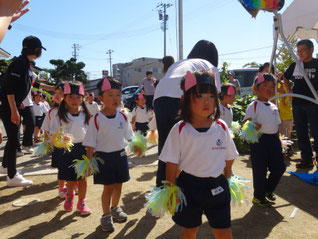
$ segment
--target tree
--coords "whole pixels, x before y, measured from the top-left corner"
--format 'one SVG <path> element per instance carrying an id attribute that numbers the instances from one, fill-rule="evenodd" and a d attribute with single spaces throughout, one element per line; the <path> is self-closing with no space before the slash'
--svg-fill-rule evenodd
<path id="1" fill-rule="evenodd" d="M 258 68 L 263 65 L 258 63 L 257 64 L 254 60 L 253 62 L 248 63 L 244 65 L 243 64 L 243 68 Z"/>
<path id="2" fill-rule="evenodd" d="M 4 78 L 4 75 L 6 74 L 4 74 L 10 64 L 11 64 L 12 60 L 10 60 L 0 59 L 0 83 L 1 85 Z"/>
<path id="3" fill-rule="evenodd" d="M 86 65 L 82 62 L 76 62 L 76 58 L 71 58 L 65 62 L 61 59 L 54 60 L 54 59 L 50 60 L 50 63 L 55 66 L 55 69 L 48 69 L 48 71 L 51 75 L 55 82 L 66 81 L 74 81 L 87 82 L 87 77 L 86 73 L 82 70 L 85 66 Z"/>
<path id="4" fill-rule="evenodd" d="M 280 72 L 285 72 L 289 66 L 290 64 L 294 62 L 294 60 L 292 57 L 292 55 L 285 44 L 284 44 L 277 49 L 282 52 L 280 54 L 277 58 L 277 71 Z M 293 38 L 289 43 L 295 54 L 296 54 L 296 47 L 298 39 L 297 38 Z"/>
<path id="5" fill-rule="evenodd" d="M 220 79 L 221 83 L 227 82 L 228 70 L 229 64 L 227 62 L 223 62 L 222 67 L 220 73 Z"/>

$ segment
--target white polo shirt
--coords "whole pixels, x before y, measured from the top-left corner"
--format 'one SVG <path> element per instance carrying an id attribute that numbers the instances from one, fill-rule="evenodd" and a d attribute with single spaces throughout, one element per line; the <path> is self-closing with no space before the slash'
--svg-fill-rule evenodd
<path id="1" fill-rule="evenodd" d="M 65 125 L 64 132 L 73 136 L 74 138 L 74 143 L 78 143 L 83 142 L 87 129 L 88 126 L 85 123 L 85 113 L 81 111 L 79 115 L 78 116 L 74 116 L 69 113 L 67 113 L 67 117 L 69 122 L 67 123 L 62 120 L 57 116 L 58 117 L 53 118 L 52 126 L 50 129 L 50 134 L 52 134 L 59 127 L 63 125 Z"/>
<path id="2" fill-rule="evenodd" d="M 157 86 L 155 91 L 154 100 L 161 97 L 181 98 L 183 92 L 180 87 L 181 79 L 185 76 L 187 71 L 193 72 L 196 70 L 206 70 L 210 71 L 216 75 L 216 81 L 218 92 L 220 92 L 220 78 L 219 74 L 218 69 L 209 62 L 205 60 L 201 59 L 187 59 L 181 60 L 176 62 L 170 66 L 167 72 L 163 78 L 159 82 Z"/>
<path id="3" fill-rule="evenodd" d="M 261 132 L 265 134 L 274 134 L 278 133 L 279 125 L 281 122 L 279 111 L 276 105 L 270 102 L 265 102 L 257 100 L 249 104 L 246 110 L 246 114 L 244 118 L 244 120 L 250 118 L 256 122 L 257 123 L 262 125 L 260 129 Z"/>
<path id="4" fill-rule="evenodd" d="M 218 120 L 217 122 L 213 122 L 207 132 L 199 132 L 189 123 L 184 123 L 183 121 L 179 121 L 171 130 L 164 145 L 163 149 L 159 157 L 159 159 L 165 162 L 170 162 L 178 165 L 178 168 L 188 173 L 198 177 L 218 177 L 224 170 L 226 160 L 232 160 L 239 156 L 234 143 L 224 121 Z"/>
<path id="5" fill-rule="evenodd" d="M 132 117 L 136 116 L 136 121 L 134 122 L 141 123 L 148 123 L 153 116 L 153 114 L 151 110 L 149 110 L 147 111 L 146 107 L 142 108 L 141 108 L 138 106 L 137 106 L 133 109 L 132 113 Z"/>
<path id="6" fill-rule="evenodd" d="M 86 102 L 86 105 L 91 115 L 95 115 L 100 110 L 98 105 L 94 100 L 92 104 L 91 104 L 88 102 Z"/>
<path id="7" fill-rule="evenodd" d="M 37 105 L 34 101 L 33 104 L 34 115 L 38 117 L 41 116 L 43 116 L 43 114 L 48 112 L 48 111 L 45 105 L 41 102 L 38 104 Z"/>
<path id="8" fill-rule="evenodd" d="M 41 129 L 45 130 L 46 131 L 50 132 L 50 129 L 52 125 L 53 120 L 51 120 L 57 117 L 58 110 L 57 106 L 56 108 L 51 108 L 46 115 L 41 127 Z"/>
<path id="9" fill-rule="evenodd" d="M 228 107 L 230 108 L 228 108 L 224 106 L 220 103 L 219 105 L 220 111 L 220 119 L 222 119 L 227 124 L 228 128 L 231 128 L 231 126 L 233 119 L 233 114 L 231 106 Z"/>
<path id="10" fill-rule="evenodd" d="M 89 146 L 95 148 L 95 151 L 99 151 L 108 153 L 121 150 L 125 148 L 126 144 L 125 139 L 130 140 L 133 135 L 133 131 L 132 130 L 131 125 L 128 121 L 127 116 L 123 113 L 117 110 L 115 118 L 107 118 L 103 113 L 99 112 L 94 115 L 90 120 L 87 132 L 82 145 Z"/>

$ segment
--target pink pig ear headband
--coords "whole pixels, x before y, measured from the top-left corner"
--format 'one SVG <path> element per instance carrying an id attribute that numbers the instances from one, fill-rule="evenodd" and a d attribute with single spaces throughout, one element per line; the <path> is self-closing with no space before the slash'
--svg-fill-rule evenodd
<path id="1" fill-rule="evenodd" d="M 227 95 L 232 96 L 230 95 L 235 95 L 235 91 L 234 87 L 230 85 L 227 90 Z"/>
<path id="2" fill-rule="evenodd" d="M 198 84 L 205 84 L 216 85 L 215 83 L 215 79 L 209 75 L 207 74 L 203 74 L 196 78 L 196 76 L 192 73 L 189 71 L 188 70 L 185 76 L 185 91 L 187 91 L 194 86 Z"/>
<path id="3" fill-rule="evenodd" d="M 267 73 L 261 74 L 263 73 L 259 73 L 256 79 L 255 80 L 255 85 L 258 86 L 265 81 L 271 81 L 275 83 L 273 84 L 276 84 L 276 80 L 275 79 L 271 74 Z"/>
<path id="4" fill-rule="evenodd" d="M 102 93 L 103 92 L 111 89 L 116 89 L 121 90 L 121 85 L 118 84 L 110 81 L 109 80 L 107 77 L 103 80 L 102 85 L 100 89 Z"/>
<path id="5" fill-rule="evenodd" d="M 81 82 L 79 86 L 74 84 L 70 85 L 69 82 L 66 82 L 64 85 L 64 93 L 65 95 L 73 93 L 74 94 L 78 94 L 84 96 L 85 96 L 84 89 L 84 87 L 82 83 Z"/>

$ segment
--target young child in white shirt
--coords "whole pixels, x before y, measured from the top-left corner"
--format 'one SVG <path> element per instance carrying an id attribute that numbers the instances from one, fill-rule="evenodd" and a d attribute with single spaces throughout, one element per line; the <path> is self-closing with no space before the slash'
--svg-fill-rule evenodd
<path id="1" fill-rule="evenodd" d="M 98 105 L 94 100 L 94 95 L 95 97 L 94 93 L 87 93 L 87 96 L 88 102 L 86 102 L 86 105 L 89 111 L 92 116 L 96 114 L 100 109 Z"/>
<path id="2" fill-rule="evenodd" d="M 177 211 L 172 218 L 177 224 L 183 227 L 181 238 L 195 238 L 200 225 L 202 224 L 202 214 L 204 213 L 208 219 L 209 223 L 216 238 L 231 238 L 231 225 L 230 204 L 231 198 L 227 179 L 231 178 L 231 169 L 234 158 L 238 157 L 237 150 L 228 130 L 227 126 L 223 122 L 218 120 L 220 113 L 218 101 L 217 90 L 213 73 L 205 71 L 196 71 L 192 73 L 188 71 L 186 75 L 181 82 L 181 87 L 184 93 L 182 97 L 181 110 L 180 116 L 182 120 L 175 124 L 171 130 L 165 143 L 159 159 L 167 163 L 166 168 L 166 178 L 168 182 L 178 185 L 184 193 L 187 203 L 181 211 Z M 179 176 L 177 177 L 178 170 L 182 170 Z"/>
<path id="3" fill-rule="evenodd" d="M 149 130 L 148 124 L 151 120 L 153 116 L 153 114 L 151 110 L 147 107 L 146 106 L 146 101 L 145 96 L 141 93 L 140 92 L 137 96 L 136 102 L 137 106 L 132 110 L 132 124 L 134 127 L 134 131 L 140 131 L 145 137 L 147 134 L 148 128 Z"/>
<path id="4" fill-rule="evenodd" d="M 113 220 L 124 222 L 127 220 L 127 214 L 123 211 L 119 205 L 120 195 L 121 197 L 122 184 L 130 179 L 127 156 L 125 150 L 126 143 L 125 140 L 130 140 L 133 135 L 133 131 L 126 115 L 118 110 L 121 100 L 121 83 L 113 78 L 109 77 L 100 81 L 97 86 L 100 92 L 98 97 L 100 101 L 104 103 L 104 108 L 92 117 L 83 143 L 87 148 L 87 157 L 92 158 L 94 156 L 102 159 L 103 163 L 98 162 L 99 169 L 99 173 L 94 174 L 94 184 L 102 184 L 104 187 L 101 199 L 103 214 L 101 220 L 102 231 L 113 231 L 114 227 Z"/>
<path id="5" fill-rule="evenodd" d="M 46 107 L 41 101 L 42 93 L 41 93 L 37 91 L 33 91 L 33 99 L 34 97 L 33 107 L 35 118 L 34 137 L 34 141 L 35 143 L 39 143 L 40 141 L 39 137 L 40 131 L 44 118 L 46 112 L 48 111 Z"/>
<path id="6" fill-rule="evenodd" d="M 50 133 L 52 133 L 61 126 L 64 126 L 63 130 L 64 132 L 73 136 L 73 146 L 70 152 L 64 150 L 63 154 L 58 163 L 58 179 L 67 181 L 67 192 L 64 204 L 64 209 L 67 211 L 72 211 L 74 204 L 74 193 L 76 185 L 78 184 L 78 197 L 77 210 L 83 215 L 87 215 L 91 213 L 91 209 L 86 204 L 86 198 L 87 182 L 85 178 L 78 178 L 72 165 L 74 159 L 83 160 L 82 156 L 86 154 L 85 148 L 82 143 L 86 133 L 90 117 L 90 114 L 84 102 L 84 87 L 82 83 L 78 82 L 66 82 L 64 85 L 64 98 L 61 103 L 59 108 L 57 117 L 53 121 Z"/>
<path id="7" fill-rule="evenodd" d="M 281 142 L 278 134 L 279 126 L 281 122 L 278 107 L 269 101 L 270 98 L 275 87 L 276 80 L 272 74 L 266 73 L 259 73 L 254 80 L 254 90 L 257 96 L 257 100 L 252 102 L 247 108 L 245 117 L 243 122 L 249 120 L 254 121 L 256 125 L 255 129 L 260 130 L 262 134 L 257 143 L 250 144 L 251 162 L 252 163 L 253 177 L 254 197 L 252 201 L 253 203 L 262 207 L 270 207 L 276 199 L 274 192 L 286 168 L 282 151 Z M 270 172 L 267 178 L 267 171 Z"/>
<path id="8" fill-rule="evenodd" d="M 222 119 L 227 124 L 228 128 L 231 128 L 231 126 L 233 119 L 233 112 L 231 106 L 233 103 L 235 99 L 236 91 L 236 89 L 234 85 L 229 83 L 223 83 L 221 86 L 221 92 L 219 93 L 220 105 L 219 104 L 220 110 L 220 119 Z"/>

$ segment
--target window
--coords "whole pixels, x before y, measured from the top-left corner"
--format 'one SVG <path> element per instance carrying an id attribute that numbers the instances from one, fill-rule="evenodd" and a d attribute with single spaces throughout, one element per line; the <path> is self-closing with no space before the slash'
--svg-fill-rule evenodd
<path id="1" fill-rule="evenodd" d="M 135 68 L 134 71 L 137 72 L 142 72 L 142 69 L 140 68 Z"/>
<path id="2" fill-rule="evenodd" d="M 161 68 L 154 68 L 152 69 L 153 73 L 161 73 Z"/>

